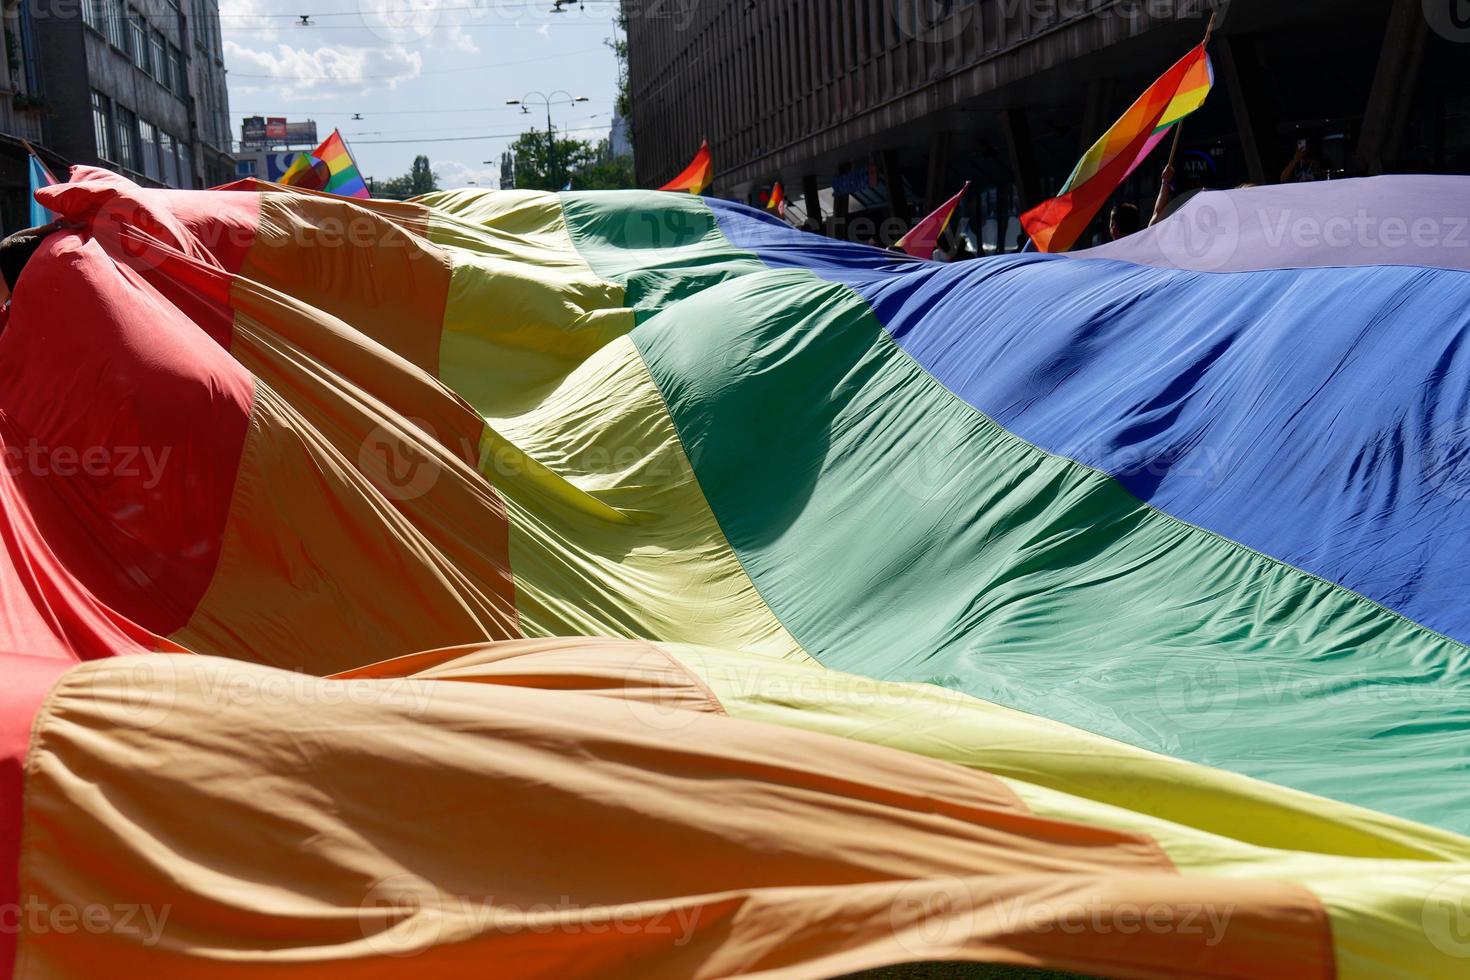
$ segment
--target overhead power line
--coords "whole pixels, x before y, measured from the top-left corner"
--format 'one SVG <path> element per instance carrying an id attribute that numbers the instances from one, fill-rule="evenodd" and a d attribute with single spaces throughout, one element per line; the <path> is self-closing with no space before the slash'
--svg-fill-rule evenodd
<path id="1" fill-rule="evenodd" d="M 248 116 L 263 116 L 284 117 L 290 115 L 320 117 L 363 115 L 370 117 L 382 116 L 440 114 L 455 114 L 485 112 L 520 112 L 519 107 L 511 106 L 492 106 L 481 108 L 428 109 L 422 110 L 326 110 L 304 109 L 299 107 L 284 111 L 276 110 L 246 110 L 239 113 Z M 610 100 L 589 100 L 588 104 L 610 104 Z M 594 118 L 597 116 L 585 116 L 582 118 Z"/>
<path id="2" fill-rule="evenodd" d="M 484 134 L 469 136 L 407 139 L 369 140 L 353 140 L 353 145 L 380 145 L 413 143 L 417 144 L 428 143 L 462 142 L 514 138 L 522 136 L 523 132 Z M 578 132 L 606 132 L 607 126 L 587 127 L 565 128 L 558 131 L 563 134 Z"/>
<path id="3" fill-rule="evenodd" d="M 407 30 L 411 27 L 395 27 L 391 25 L 374 25 L 364 24 L 318 25 L 307 25 L 313 30 L 348 30 L 359 31 L 380 29 Z M 542 26 L 537 24 L 485 23 L 456 21 L 444 26 L 456 26 L 467 30 L 484 28 L 519 29 Z M 224 29 L 232 35 L 248 33 L 276 33 L 285 29 L 271 26 L 240 26 L 224 25 Z M 564 23 L 565 27 L 593 27 L 606 30 L 609 24 L 581 21 Z"/>
<path id="4" fill-rule="evenodd" d="M 419 72 L 419 76 L 484 70 L 538 63 L 607 50 L 599 47 L 559 53 L 521 60 L 466 66 L 457 68 L 431 69 Z M 331 77 L 319 75 L 281 75 L 237 72 L 227 69 L 228 78 L 253 78 L 279 80 L 310 81 L 335 81 Z M 357 82 L 361 80 L 351 79 L 346 81 Z"/>
<path id="5" fill-rule="evenodd" d="M 509 8 L 486 3 L 461 5 L 438 5 L 428 4 L 417 6 L 378 9 L 368 6 L 353 11 L 330 11 L 318 13 L 218 13 L 211 15 L 222 19 L 273 19 L 299 23 L 304 19 L 314 19 L 334 17 L 367 17 L 373 15 L 414 14 L 467 11 L 486 13 L 492 11 L 517 12 Z M 610 7 L 615 6 L 620 0 L 583 0 L 587 5 Z M 537 12 L 525 11 L 526 16 L 533 16 Z M 548 15 L 550 11 L 540 11 Z"/>

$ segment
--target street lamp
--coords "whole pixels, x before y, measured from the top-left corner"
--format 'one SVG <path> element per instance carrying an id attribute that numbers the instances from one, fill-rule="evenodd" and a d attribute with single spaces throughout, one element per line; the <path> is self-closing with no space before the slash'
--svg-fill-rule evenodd
<path id="1" fill-rule="evenodd" d="M 555 164 L 555 149 L 551 110 L 552 105 L 568 105 L 590 101 L 586 96 L 573 96 L 564 90 L 557 90 L 548 94 L 537 91 L 528 92 L 519 99 L 507 100 L 505 105 L 520 105 L 523 114 L 529 113 L 528 104 L 539 100 L 545 107 L 547 115 L 547 176 L 551 178 Z"/>

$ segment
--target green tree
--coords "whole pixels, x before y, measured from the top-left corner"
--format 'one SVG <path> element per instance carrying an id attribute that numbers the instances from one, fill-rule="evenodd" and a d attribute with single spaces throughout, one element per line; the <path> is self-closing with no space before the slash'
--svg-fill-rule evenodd
<path id="1" fill-rule="evenodd" d="M 437 176 L 432 170 L 428 156 L 418 155 L 414 160 L 409 173 L 402 176 L 376 182 L 374 189 L 374 197 L 403 200 L 440 189 Z"/>
<path id="2" fill-rule="evenodd" d="M 409 176 L 413 196 L 426 194 L 439 189 L 436 175 L 431 168 L 429 158 L 424 155 L 418 155 L 414 159 Z"/>
<path id="3" fill-rule="evenodd" d="M 512 144 L 509 152 L 514 164 L 514 180 L 516 188 L 555 191 L 564 189 L 569 181 L 576 190 L 630 188 L 635 186 L 631 158 L 613 158 L 607 139 L 595 144 L 588 141 L 568 138 L 555 138 L 550 141 L 544 131 L 532 130 L 524 133 Z"/>
<path id="4" fill-rule="evenodd" d="M 515 186 L 520 189 L 557 191 L 562 189 L 572 175 L 593 162 L 594 148 L 583 140 L 554 137 L 541 130 L 531 130 L 521 134 L 509 149 L 514 161 Z"/>
<path id="5" fill-rule="evenodd" d="M 572 176 L 573 188 L 580 190 L 632 188 L 636 186 L 632 156 L 613 157 L 609 140 L 602 140 L 593 151 L 591 162 L 585 165 Z"/>

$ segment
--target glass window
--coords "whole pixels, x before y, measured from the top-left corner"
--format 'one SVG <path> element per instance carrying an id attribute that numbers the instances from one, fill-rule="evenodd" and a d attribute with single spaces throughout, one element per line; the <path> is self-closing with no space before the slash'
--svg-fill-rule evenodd
<path id="1" fill-rule="evenodd" d="M 175 148 L 178 161 L 179 179 L 179 186 L 186 189 L 193 188 L 193 170 L 189 145 L 182 140 L 175 139 Z"/>
<path id="2" fill-rule="evenodd" d="M 158 147 L 161 166 L 161 179 L 167 184 L 175 187 L 179 186 L 179 172 L 173 137 L 159 128 L 158 133 Z"/>
<path id="3" fill-rule="evenodd" d="M 170 70 L 167 58 L 167 43 L 162 33 L 154 29 L 151 33 L 151 49 L 150 72 L 155 78 L 167 86 L 170 75 Z"/>
<path id="4" fill-rule="evenodd" d="M 205 84 L 199 88 L 196 95 L 197 105 L 197 121 L 195 129 L 198 135 L 208 138 L 208 132 L 213 116 L 211 101 L 212 90 Z"/>
<path id="5" fill-rule="evenodd" d="M 82 7 L 81 12 L 84 23 L 96 30 L 103 31 L 106 14 L 105 6 L 102 0 L 82 0 Z"/>
<path id="6" fill-rule="evenodd" d="M 118 151 L 116 162 L 126 169 L 138 170 L 137 137 L 137 118 L 131 111 L 118 106 L 115 113 Z"/>
<path id="7" fill-rule="evenodd" d="M 107 4 L 107 36 L 110 43 L 121 50 L 127 51 L 128 37 L 127 14 L 125 4 L 120 0 L 104 0 Z"/>
<path id="8" fill-rule="evenodd" d="M 188 91 L 185 76 L 182 53 L 177 46 L 169 45 L 170 75 L 170 84 L 174 92 L 181 97 L 185 97 Z"/>
<path id="9" fill-rule="evenodd" d="M 208 43 L 207 20 L 207 12 L 205 3 L 201 0 L 194 0 L 193 33 L 196 44 L 201 48 L 207 48 Z"/>
<path id="10" fill-rule="evenodd" d="M 110 102 L 107 97 L 94 90 L 91 94 L 92 107 L 94 123 L 94 135 L 97 156 L 104 160 L 112 160 L 113 156 L 110 135 Z"/>
<path id="11" fill-rule="evenodd" d="M 159 165 L 157 138 L 157 132 L 155 128 L 150 122 L 140 119 L 138 123 L 139 135 L 139 149 L 142 157 L 141 164 L 141 170 L 147 176 L 155 180 L 161 180 L 161 173 Z"/>
<path id="12" fill-rule="evenodd" d="M 136 10 L 132 10 L 130 15 L 131 37 L 131 44 L 128 49 L 136 65 L 146 71 L 149 63 L 148 38 L 148 28 L 142 14 Z"/>

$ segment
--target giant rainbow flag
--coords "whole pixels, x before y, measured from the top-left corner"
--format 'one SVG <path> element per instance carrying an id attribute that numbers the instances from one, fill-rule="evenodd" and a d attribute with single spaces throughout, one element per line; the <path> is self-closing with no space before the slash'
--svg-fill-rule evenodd
<path id="1" fill-rule="evenodd" d="M 18 283 L 0 348 L 0 903 L 0 962 L 21 977 L 832 976 L 909 963 L 981 963 L 1123 977 L 1463 977 L 1470 888 L 1470 610 L 1463 581 L 1470 515 L 1467 251 L 1391 225 L 1453 227 L 1466 178 L 1400 177 L 1200 194 L 1163 224 L 1102 250 L 938 264 L 810 235 L 743 205 L 649 192 L 440 192 L 410 203 L 360 201 L 246 182 L 216 192 L 143 189 L 114 174 L 83 168 L 39 196 L 73 225 L 49 237 Z M 1382 230 L 1335 244 L 1278 231 L 1284 219 Z"/>

